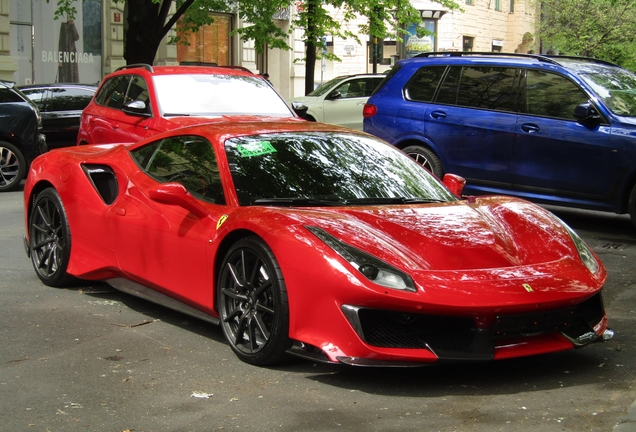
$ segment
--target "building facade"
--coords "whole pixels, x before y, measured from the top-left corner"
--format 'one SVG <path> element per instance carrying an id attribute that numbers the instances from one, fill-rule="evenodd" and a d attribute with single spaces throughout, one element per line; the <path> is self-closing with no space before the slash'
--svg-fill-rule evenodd
<path id="1" fill-rule="evenodd" d="M 125 64 L 124 55 L 125 12 L 123 3 L 116 3 L 106 0 L 82 0 L 75 3 L 77 13 L 73 20 L 63 16 L 55 19 L 56 2 L 52 0 L 0 0 L 0 79 L 12 80 L 19 84 L 65 82 L 97 83 L 106 75 Z M 519 52 L 538 51 L 533 36 L 538 15 L 531 0 L 462 0 L 463 12 L 444 10 L 439 4 L 426 0 L 411 0 L 420 13 L 423 21 L 406 26 L 409 33 L 404 39 L 390 38 L 381 42 L 381 55 L 375 66 L 376 72 L 384 72 L 397 59 L 412 56 L 425 51 L 482 51 Z M 157 52 L 154 64 L 177 64 L 182 61 L 211 62 L 221 65 L 239 65 L 258 73 L 268 73 L 272 82 L 283 97 L 288 98 L 304 94 L 305 54 L 302 29 L 291 29 L 296 7 L 280 11 L 274 18 L 282 29 L 290 32 L 290 51 L 264 49 L 264 54 L 258 55 L 253 43 L 241 41 L 230 32 L 243 24 L 235 15 L 213 13 L 214 23 L 189 38 L 190 45 L 171 45 L 164 41 Z M 368 35 L 359 35 L 359 41 L 327 37 L 328 51 L 338 56 L 341 62 L 318 60 L 315 71 L 316 85 L 340 75 L 371 72 L 374 68 L 369 49 Z M 417 37 L 415 28 L 422 25 L 435 34 L 431 36 Z M 361 18 L 345 25 L 354 33 L 365 21 Z M 342 12 L 335 9 L 331 11 L 336 20 Z"/>

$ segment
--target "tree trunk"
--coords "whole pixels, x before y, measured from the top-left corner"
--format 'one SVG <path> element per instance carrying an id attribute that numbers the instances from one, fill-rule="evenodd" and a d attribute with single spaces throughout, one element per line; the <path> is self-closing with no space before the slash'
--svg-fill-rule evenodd
<path id="1" fill-rule="evenodd" d="M 143 63 L 152 65 L 162 38 L 161 31 L 164 23 L 158 23 L 160 4 L 156 4 L 151 0 L 127 0 L 125 13 L 126 21 L 124 48 L 124 58 L 127 64 Z"/>
<path id="2" fill-rule="evenodd" d="M 305 77 L 305 96 L 314 90 L 316 55 L 316 49 L 315 40 L 317 39 L 316 30 L 316 26 L 314 21 L 316 5 L 314 0 L 308 0 L 306 4 L 308 16 L 306 37 L 307 37 L 305 44 L 306 48 Z"/>

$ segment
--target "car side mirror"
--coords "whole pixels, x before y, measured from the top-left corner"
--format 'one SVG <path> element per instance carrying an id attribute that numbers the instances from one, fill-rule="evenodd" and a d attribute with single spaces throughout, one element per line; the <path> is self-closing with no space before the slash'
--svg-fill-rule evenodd
<path id="1" fill-rule="evenodd" d="M 342 98 L 342 95 L 340 91 L 335 91 L 331 93 L 326 97 L 327 100 L 331 100 L 338 99 Z"/>
<path id="2" fill-rule="evenodd" d="M 576 119 L 581 122 L 600 122 L 601 116 L 593 105 L 589 102 L 585 102 L 580 104 L 575 107 L 573 114 Z"/>
<path id="3" fill-rule="evenodd" d="M 148 111 L 146 103 L 140 100 L 136 100 L 126 104 L 122 107 L 122 111 L 126 114 L 133 116 L 146 117 L 151 117 L 151 115 Z"/>
<path id="4" fill-rule="evenodd" d="M 459 198 L 461 198 L 466 182 L 464 178 L 458 175 L 448 173 L 443 176 L 443 183 L 453 194 Z"/>
<path id="5" fill-rule="evenodd" d="M 298 102 L 292 102 L 292 108 L 297 115 L 302 118 L 306 118 L 307 112 L 308 112 L 308 108 L 305 104 Z"/>
<path id="6" fill-rule="evenodd" d="M 156 202 L 169 205 L 175 205 L 183 208 L 191 212 L 196 216 L 200 218 L 206 217 L 211 214 L 207 209 L 200 204 L 187 190 L 181 183 L 170 182 L 172 183 L 164 183 L 149 191 L 149 198 Z"/>

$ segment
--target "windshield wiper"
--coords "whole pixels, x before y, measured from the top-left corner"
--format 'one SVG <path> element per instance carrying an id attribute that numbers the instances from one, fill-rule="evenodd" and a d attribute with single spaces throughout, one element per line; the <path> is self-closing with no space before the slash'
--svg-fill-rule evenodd
<path id="1" fill-rule="evenodd" d="M 343 205 L 343 203 L 338 201 L 320 199 L 308 198 L 260 198 L 253 201 L 253 204 L 258 205 L 268 205 L 291 206 L 334 206 Z"/>
<path id="2" fill-rule="evenodd" d="M 359 198 L 349 199 L 345 201 L 345 204 L 362 205 L 372 205 L 379 204 L 377 205 L 388 204 L 408 204 L 427 203 L 431 203 L 446 202 L 440 199 L 426 198 L 416 197 L 418 198 L 392 197 L 369 197 L 367 198 Z"/>
<path id="3" fill-rule="evenodd" d="M 164 117 L 179 116 L 191 116 L 191 114 L 183 113 L 164 113 L 163 115 Z"/>

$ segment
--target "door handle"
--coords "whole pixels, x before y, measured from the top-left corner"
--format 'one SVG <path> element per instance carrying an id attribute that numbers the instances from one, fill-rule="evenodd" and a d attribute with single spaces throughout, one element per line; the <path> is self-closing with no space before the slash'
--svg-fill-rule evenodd
<path id="1" fill-rule="evenodd" d="M 430 116 L 435 119 L 439 119 L 446 118 L 446 113 L 442 111 L 435 111 L 431 112 Z"/>
<path id="2" fill-rule="evenodd" d="M 521 126 L 521 129 L 525 132 L 530 133 L 534 133 L 539 131 L 540 130 L 539 126 L 538 126 L 535 124 L 526 123 Z"/>

